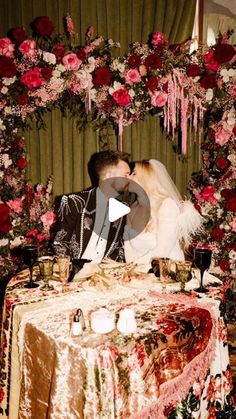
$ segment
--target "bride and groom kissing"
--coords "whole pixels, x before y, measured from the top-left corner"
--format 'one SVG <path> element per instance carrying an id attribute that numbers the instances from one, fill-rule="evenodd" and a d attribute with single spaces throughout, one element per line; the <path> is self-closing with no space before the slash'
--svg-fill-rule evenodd
<path id="1" fill-rule="evenodd" d="M 104 258 L 109 258 L 121 262 L 149 263 L 153 257 L 167 257 L 177 260 L 184 260 L 184 254 L 181 244 L 188 245 L 192 234 L 198 229 L 202 222 L 202 218 L 189 200 L 182 201 L 181 196 L 163 164 L 155 159 L 134 162 L 132 172 L 127 154 L 117 151 L 107 150 L 95 154 L 91 159 L 92 168 L 97 180 L 97 186 L 85 190 L 78 193 L 62 197 L 59 213 L 60 226 L 53 243 L 54 250 L 57 255 L 64 254 L 70 254 L 73 259 L 87 259 L 98 264 Z M 125 217 L 119 218 L 113 222 L 109 222 L 108 211 L 108 202 L 110 197 L 114 197 L 130 206 L 131 212 Z"/>

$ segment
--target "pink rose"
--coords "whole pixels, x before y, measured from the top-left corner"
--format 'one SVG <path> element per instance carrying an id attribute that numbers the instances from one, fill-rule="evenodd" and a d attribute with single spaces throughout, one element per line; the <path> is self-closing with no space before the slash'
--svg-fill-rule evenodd
<path id="1" fill-rule="evenodd" d="M 218 129 L 215 133 L 215 139 L 216 143 L 220 144 L 222 146 L 227 143 L 231 135 L 229 132 L 223 129 Z"/>
<path id="2" fill-rule="evenodd" d="M 126 74 L 125 79 L 127 81 L 125 82 L 131 85 L 135 83 L 137 83 L 141 81 L 141 78 L 139 73 L 137 69 L 133 69 L 129 70 Z"/>
<path id="3" fill-rule="evenodd" d="M 44 226 L 44 227 L 48 228 L 52 226 L 56 220 L 56 216 L 54 212 L 52 211 L 48 211 L 40 217 L 41 220 Z"/>
<path id="4" fill-rule="evenodd" d="M 123 106 L 122 107 L 127 105 L 131 102 L 131 98 L 127 89 L 125 88 L 120 88 L 114 92 L 112 96 L 113 98 L 119 106 Z"/>
<path id="5" fill-rule="evenodd" d="M 13 200 L 9 200 L 7 203 L 7 204 L 11 210 L 18 214 L 20 214 L 21 213 L 23 209 L 22 205 L 23 203 L 22 204 L 22 199 L 20 198 L 16 198 Z"/>
<path id="6" fill-rule="evenodd" d="M 26 40 L 22 42 L 19 47 L 19 51 L 21 52 L 23 56 L 28 57 L 30 57 L 34 55 L 36 50 L 36 42 L 33 40 Z"/>
<path id="7" fill-rule="evenodd" d="M 74 71 L 78 70 L 82 62 L 77 56 L 75 53 L 69 53 L 63 57 L 62 61 L 65 67 L 68 71 Z"/>
<path id="8" fill-rule="evenodd" d="M 38 69 L 37 67 L 32 70 L 30 70 L 26 72 L 22 75 L 20 79 L 21 83 L 25 84 L 28 88 L 36 88 L 41 86 L 43 82 L 42 81 L 41 74 L 39 68 Z"/>
<path id="9" fill-rule="evenodd" d="M 233 219 L 229 224 L 234 232 L 236 232 L 236 217 L 233 218 Z"/>
<path id="10" fill-rule="evenodd" d="M 14 50 L 15 46 L 14 45 L 9 38 L 5 37 L 7 38 L 1 38 L 0 41 L 0 55 L 2 55 L 8 57 L 13 57 L 14 55 Z"/>
<path id="11" fill-rule="evenodd" d="M 158 92 L 151 93 L 151 104 L 155 107 L 160 107 L 164 106 L 167 100 L 168 95 L 167 94 L 167 93 L 160 91 L 156 91 Z"/>
<path id="12" fill-rule="evenodd" d="M 151 43 L 155 46 L 159 45 L 157 44 L 162 44 L 164 42 L 165 38 L 164 34 L 161 32 L 157 32 L 153 33 L 151 40 Z"/>

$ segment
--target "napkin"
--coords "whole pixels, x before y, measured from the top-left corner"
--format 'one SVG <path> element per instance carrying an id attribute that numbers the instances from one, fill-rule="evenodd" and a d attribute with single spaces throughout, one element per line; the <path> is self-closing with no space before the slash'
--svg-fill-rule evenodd
<path id="1" fill-rule="evenodd" d="M 77 273 L 75 275 L 73 279 L 74 282 L 78 281 L 82 279 L 85 279 L 90 277 L 96 273 L 101 273 L 102 271 L 101 269 L 97 263 L 89 262 L 90 263 L 85 263 L 82 269 Z"/>

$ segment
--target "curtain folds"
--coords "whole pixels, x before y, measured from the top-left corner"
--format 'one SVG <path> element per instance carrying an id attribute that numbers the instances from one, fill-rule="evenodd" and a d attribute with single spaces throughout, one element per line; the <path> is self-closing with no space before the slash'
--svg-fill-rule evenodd
<path id="1" fill-rule="evenodd" d="M 172 44 L 181 42 L 191 36 L 195 12 L 196 0 L 56 0 L 10 0 L 1 0 L 0 29 L 0 36 L 4 37 L 8 29 L 18 26 L 24 26 L 27 30 L 34 17 L 48 15 L 55 25 L 55 33 L 63 31 L 63 18 L 67 13 L 71 14 L 82 45 L 84 41 L 84 36 L 88 27 L 92 25 L 95 29 L 95 33 L 120 42 L 121 48 L 116 51 L 116 55 L 122 55 L 127 52 L 129 43 L 135 41 L 146 42 L 149 34 L 155 31 L 163 31 Z M 98 151 L 101 146 L 97 133 L 90 127 L 80 132 L 76 127 L 75 121 L 62 116 L 59 110 L 55 109 L 47 114 L 45 118 L 47 129 L 38 131 L 35 127 L 29 132 L 24 133 L 29 158 L 28 175 L 34 183 L 45 182 L 49 175 L 54 175 L 54 195 L 78 191 L 90 185 L 90 181 L 87 171 L 87 164 L 92 153 Z M 186 195 L 186 186 L 192 172 L 199 168 L 199 151 L 195 143 L 189 150 L 189 154 L 184 162 L 174 153 L 171 141 L 167 141 L 161 131 L 158 117 L 147 116 L 144 121 L 140 121 L 124 129 L 124 151 L 130 152 L 131 158 L 136 160 L 154 158 L 160 159 L 167 167 L 182 194 Z M 109 129 L 109 143 L 112 147 L 117 148 L 116 134 Z"/>

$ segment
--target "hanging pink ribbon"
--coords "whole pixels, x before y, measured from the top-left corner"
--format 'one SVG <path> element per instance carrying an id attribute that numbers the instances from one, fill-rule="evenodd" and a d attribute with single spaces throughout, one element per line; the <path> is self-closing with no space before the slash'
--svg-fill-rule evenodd
<path id="1" fill-rule="evenodd" d="M 118 121 L 118 147 L 119 151 L 123 151 L 123 114 L 121 114 Z"/>

